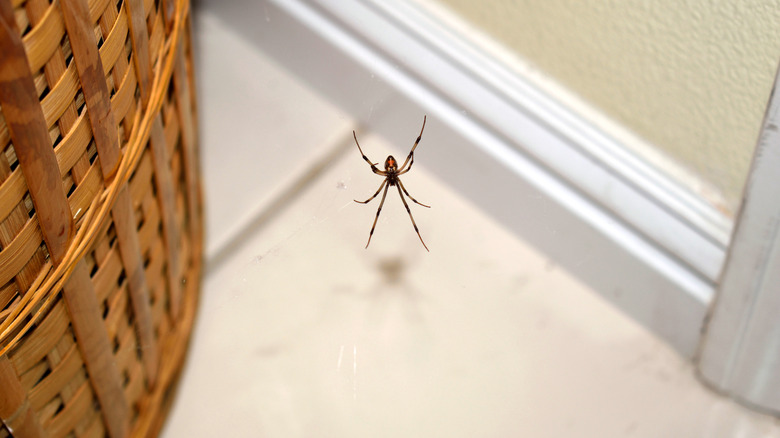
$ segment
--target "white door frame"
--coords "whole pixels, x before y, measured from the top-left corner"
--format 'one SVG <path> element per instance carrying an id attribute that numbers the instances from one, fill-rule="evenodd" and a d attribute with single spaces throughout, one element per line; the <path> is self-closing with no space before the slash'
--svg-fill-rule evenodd
<path id="1" fill-rule="evenodd" d="M 757 146 L 727 259 L 701 347 L 698 363 L 699 371 L 705 382 L 745 403 L 780 416 L 780 74 L 779 70 L 766 112 L 759 141 Z"/>

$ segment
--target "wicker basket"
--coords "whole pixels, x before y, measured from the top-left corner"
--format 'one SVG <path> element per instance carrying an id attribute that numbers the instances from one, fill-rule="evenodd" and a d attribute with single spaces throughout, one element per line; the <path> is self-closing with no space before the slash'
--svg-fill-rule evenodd
<path id="1" fill-rule="evenodd" d="M 188 2 L 181 0 L 0 0 L 0 420 L 0 437 L 145 436 L 158 433 L 185 352 L 194 317 L 201 264 L 202 236 Z"/>

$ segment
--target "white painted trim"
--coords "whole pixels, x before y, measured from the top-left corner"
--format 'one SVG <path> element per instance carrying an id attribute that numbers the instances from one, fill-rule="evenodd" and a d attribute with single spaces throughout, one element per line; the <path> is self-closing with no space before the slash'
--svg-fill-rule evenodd
<path id="1" fill-rule="evenodd" d="M 402 102 L 387 106 L 383 122 L 375 113 L 372 128 L 381 132 L 396 129 L 403 114 L 429 114 L 429 122 L 437 120 L 447 126 L 426 131 L 427 167 L 522 237 L 530 241 L 622 309 L 676 347 L 683 355 L 692 356 L 698 345 L 703 321 L 723 262 L 731 222 L 697 196 L 692 195 L 630 153 L 624 147 L 521 78 L 458 39 L 439 24 L 405 2 L 382 2 L 370 0 L 272 0 L 268 3 L 318 36 L 316 57 L 326 50 L 335 63 L 352 63 L 378 77 L 398 91 Z M 301 44 L 302 36 L 288 25 L 276 30 L 281 44 L 288 34 Z M 332 96 L 353 93 L 342 77 L 327 93 Z M 329 82 L 311 72 L 295 72 L 324 88 L 330 87 Z M 506 193 L 509 187 L 514 196 L 496 198 L 484 194 Z M 339 72 L 360 81 L 361 72 Z M 323 41 L 334 49 L 323 48 Z"/>
<path id="2" fill-rule="evenodd" d="M 780 197 L 777 192 L 780 184 L 780 76 L 779 71 L 765 117 L 759 142 L 757 146 L 733 240 L 716 299 L 702 344 L 698 367 L 703 379 L 719 390 L 727 393 L 748 404 L 780 415 Z"/>

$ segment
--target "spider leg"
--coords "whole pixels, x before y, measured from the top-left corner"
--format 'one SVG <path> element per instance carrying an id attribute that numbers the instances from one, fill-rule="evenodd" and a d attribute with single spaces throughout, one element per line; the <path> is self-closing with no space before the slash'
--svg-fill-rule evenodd
<path id="1" fill-rule="evenodd" d="M 413 163 L 413 154 L 421 139 L 422 134 L 426 123 L 427 116 L 424 116 L 424 120 L 421 131 L 416 140 L 413 147 L 407 157 L 403 165 L 400 167 L 398 172 L 399 174 L 407 172 L 409 169 L 404 170 L 404 168 L 411 158 Z M 411 163 L 409 167 L 411 169 Z"/>
<path id="2" fill-rule="evenodd" d="M 372 171 L 376 174 L 383 175 L 381 176 L 386 176 L 386 172 L 380 170 L 376 167 L 375 163 L 372 163 L 369 159 L 363 152 L 356 137 L 356 133 L 353 129 L 353 137 L 363 158 L 371 167 Z"/>
<path id="3" fill-rule="evenodd" d="M 387 181 L 386 178 L 379 187 L 379 188 L 374 195 L 365 201 L 362 201 L 354 200 L 354 202 L 365 204 L 366 204 L 376 197 L 380 192 L 385 185 Z"/>
<path id="4" fill-rule="evenodd" d="M 409 207 L 405 199 L 404 198 L 400 184 L 398 187 L 399 195 L 400 196 L 408 214 L 409 214 L 411 220 L 414 228 L 417 234 L 426 250 L 427 251 L 429 252 L 429 250 L 425 244 L 420 234 L 417 226 L 414 220 Z"/>
<path id="5" fill-rule="evenodd" d="M 406 173 L 410 171 L 414 162 L 414 158 L 413 154 L 410 154 L 411 160 L 408 167 L 397 172 L 397 175 L 401 175 Z"/>
<path id="6" fill-rule="evenodd" d="M 424 207 L 430 208 L 430 206 L 421 203 L 411 196 L 405 188 L 399 178 L 397 181 L 400 187 L 406 195 L 408 197 L 414 202 Z"/>
<path id="7" fill-rule="evenodd" d="M 388 183 L 385 187 L 382 198 L 373 223 L 372 226 L 367 243 L 366 248 L 369 246 L 370 242 L 372 236 L 379 216 L 384 202 L 386 197 L 387 192 L 390 186 Z"/>

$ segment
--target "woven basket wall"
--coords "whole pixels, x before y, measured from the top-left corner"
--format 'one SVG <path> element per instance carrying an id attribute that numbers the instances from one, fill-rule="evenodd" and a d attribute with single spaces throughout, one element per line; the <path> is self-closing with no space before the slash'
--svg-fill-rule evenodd
<path id="1" fill-rule="evenodd" d="M 188 2 L 183 0 L 0 0 L 0 421 L 0 437 L 115 437 L 156 435 L 162 422 L 185 352 L 194 317 L 201 263 L 201 218 Z"/>

